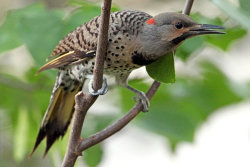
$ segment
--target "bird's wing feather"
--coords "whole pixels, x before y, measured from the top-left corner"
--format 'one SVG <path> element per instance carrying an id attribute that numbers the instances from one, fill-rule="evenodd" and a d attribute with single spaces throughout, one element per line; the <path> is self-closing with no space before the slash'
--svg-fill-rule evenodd
<path id="1" fill-rule="evenodd" d="M 97 51 L 93 50 L 91 51 L 86 52 L 82 51 L 71 51 L 59 56 L 56 58 L 50 61 L 41 67 L 38 72 L 40 72 L 49 69 L 53 68 L 57 68 L 66 66 L 71 65 L 82 62 L 83 61 L 91 59 L 95 56 L 96 52 Z"/>

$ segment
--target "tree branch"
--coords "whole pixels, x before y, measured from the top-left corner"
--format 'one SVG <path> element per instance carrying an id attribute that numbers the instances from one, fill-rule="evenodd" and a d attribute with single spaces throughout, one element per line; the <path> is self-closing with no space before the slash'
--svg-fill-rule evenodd
<path id="1" fill-rule="evenodd" d="M 114 134 L 120 130 L 125 126 L 134 118 L 138 115 L 143 108 L 142 103 L 138 102 L 132 109 L 119 120 L 103 130 L 83 140 L 80 144 L 77 150 L 80 152 L 85 150 L 90 147 L 99 143 L 110 136 Z M 151 99 L 157 90 L 160 85 L 160 83 L 156 81 L 154 81 L 152 85 L 146 94 L 149 99 L 150 101 Z"/>
<path id="2" fill-rule="evenodd" d="M 112 0 L 103 0 L 102 10 L 101 17 L 100 29 L 99 31 L 97 48 L 97 52 L 94 70 L 93 87 L 93 89 L 97 91 L 99 89 L 102 87 L 103 77 L 103 72 L 105 55 L 107 51 L 108 32 L 109 26 L 110 12 Z"/>
<path id="3" fill-rule="evenodd" d="M 62 167 L 73 167 L 75 163 L 78 156 L 81 155 L 82 150 L 80 152 L 76 149 L 80 143 L 82 139 L 81 138 L 81 132 L 85 117 L 88 110 L 96 100 L 98 96 L 94 96 L 90 94 L 85 95 L 81 92 L 79 92 L 75 97 L 75 113 L 73 117 L 72 127 L 69 139 L 69 143 L 67 149 L 62 165 Z M 101 16 L 101 20 L 98 38 L 97 50 L 94 70 L 93 87 L 96 91 L 102 87 L 103 76 L 104 58 L 107 48 L 108 31 L 109 27 L 109 23 L 111 4 L 112 0 L 103 0 Z"/>
<path id="4" fill-rule="evenodd" d="M 75 98 L 75 112 L 72 125 L 67 151 L 63 161 L 62 167 L 73 167 L 76 161 L 77 157 L 81 155 L 82 151 L 99 143 L 114 134 L 120 130 L 125 126 L 134 118 L 139 114 L 143 107 L 141 103 L 139 102 L 126 114 L 119 120 L 101 131 L 85 139 L 81 139 L 81 134 L 82 128 L 86 114 L 89 108 L 90 108 L 97 98 L 97 96 L 93 96 L 89 94 L 84 94 L 80 91 Z M 111 0 L 103 0 L 103 4 L 101 18 L 100 32 L 98 38 L 98 44 L 95 67 L 94 70 L 94 76 L 93 89 L 97 90 L 101 88 L 102 83 L 104 60 L 104 56 L 106 52 L 107 46 L 108 33 L 109 21 L 110 14 Z M 161 83 L 154 81 L 149 89 L 146 94 L 150 101 L 158 89 Z M 193 4 L 193 0 L 187 0 L 184 8 L 183 13 L 189 15 Z"/>
<path id="5" fill-rule="evenodd" d="M 186 2 L 182 13 L 188 15 L 190 15 L 191 10 L 194 0 L 186 0 Z"/>

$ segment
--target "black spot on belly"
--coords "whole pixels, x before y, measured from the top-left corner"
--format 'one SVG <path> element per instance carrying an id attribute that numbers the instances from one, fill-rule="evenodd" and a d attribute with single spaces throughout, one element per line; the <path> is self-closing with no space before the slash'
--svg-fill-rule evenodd
<path id="1" fill-rule="evenodd" d="M 141 65 L 141 66 L 150 64 L 156 60 L 154 60 L 146 59 L 142 54 L 136 53 L 138 54 L 134 54 L 132 57 L 132 62 L 137 65 Z"/>

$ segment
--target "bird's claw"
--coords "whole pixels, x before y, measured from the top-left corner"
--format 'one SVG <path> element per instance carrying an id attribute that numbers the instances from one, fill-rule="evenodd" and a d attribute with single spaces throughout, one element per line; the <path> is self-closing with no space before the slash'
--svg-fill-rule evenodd
<path id="1" fill-rule="evenodd" d="M 89 93 L 95 96 L 99 95 L 103 95 L 107 93 L 108 89 L 107 81 L 105 77 L 103 77 L 102 87 L 103 88 L 99 89 L 96 93 L 92 86 L 93 82 L 93 78 L 90 78 L 89 84 L 88 85 Z"/>
<path id="2" fill-rule="evenodd" d="M 136 97 L 134 97 L 132 98 L 136 101 L 140 100 L 143 106 L 143 110 L 141 111 L 145 112 L 149 112 L 148 111 L 150 104 L 149 100 L 145 94 L 144 92 L 138 92 Z"/>

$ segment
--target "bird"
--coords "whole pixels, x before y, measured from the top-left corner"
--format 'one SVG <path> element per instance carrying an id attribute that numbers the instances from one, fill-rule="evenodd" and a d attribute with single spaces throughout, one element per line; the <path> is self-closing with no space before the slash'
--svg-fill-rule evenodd
<path id="1" fill-rule="evenodd" d="M 223 27 L 207 24 L 201 24 L 196 22 L 188 16 L 180 13 L 172 12 L 167 12 L 152 16 L 144 12 L 135 10 L 125 10 L 112 13 L 110 15 L 107 50 L 105 54 L 104 69 L 104 74 L 112 76 L 116 79 L 117 84 L 135 93 L 137 97 L 142 103 L 144 112 L 148 111 L 149 101 L 144 93 L 128 85 L 127 80 L 130 73 L 137 68 L 151 64 L 163 56 L 176 50 L 179 45 L 184 41 L 189 38 L 201 35 L 210 34 L 221 34 L 225 33 L 219 30 L 224 28 Z M 59 43 L 52 52 L 49 59 L 53 59 L 40 68 L 39 72 L 50 69 L 57 69 L 58 73 L 47 110 L 42 121 L 31 156 L 43 139 L 46 138 L 46 148 L 43 156 L 47 154 L 52 145 L 59 137 L 63 137 L 70 123 L 74 110 L 74 97 L 83 87 L 86 79 L 91 79 L 88 86 L 90 94 L 97 95 L 104 95 L 108 90 L 106 78 L 103 78 L 102 88 L 96 92 L 92 89 L 93 75 L 99 30 L 101 18 L 98 16 L 79 26 L 65 37 Z"/>

